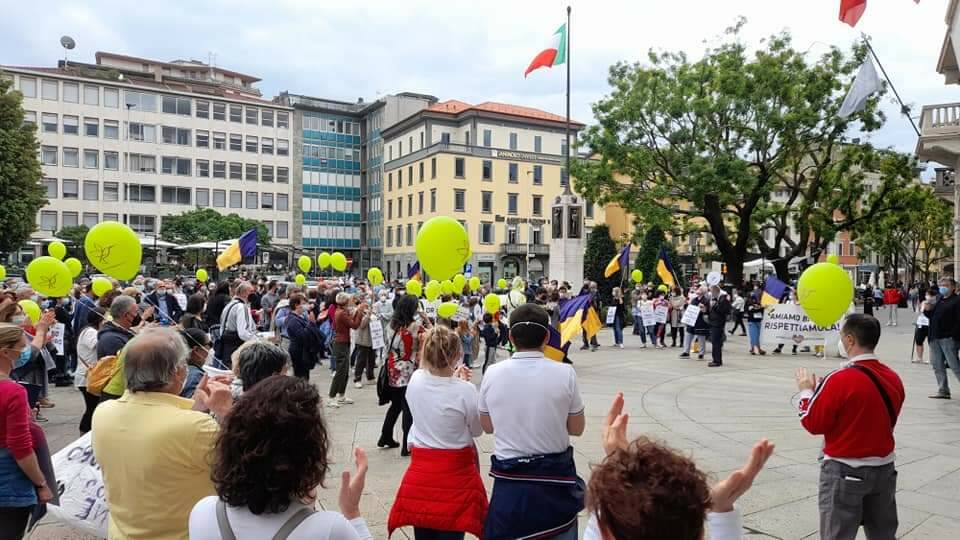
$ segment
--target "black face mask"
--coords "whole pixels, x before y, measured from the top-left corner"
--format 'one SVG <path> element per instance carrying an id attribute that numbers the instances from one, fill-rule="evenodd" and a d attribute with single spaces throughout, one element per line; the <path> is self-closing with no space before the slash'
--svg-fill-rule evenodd
<path id="1" fill-rule="evenodd" d="M 142 317 L 138 313 L 131 323 L 131 326 L 138 326 L 142 321 Z"/>

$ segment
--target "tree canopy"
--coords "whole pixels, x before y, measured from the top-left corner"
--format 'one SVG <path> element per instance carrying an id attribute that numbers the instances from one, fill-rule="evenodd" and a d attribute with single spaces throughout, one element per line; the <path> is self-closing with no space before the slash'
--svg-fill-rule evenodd
<path id="1" fill-rule="evenodd" d="M 208 241 L 212 242 L 223 241 L 237 238 L 245 232 L 253 228 L 257 228 L 258 244 L 262 246 L 268 246 L 271 240 L 266 227 L 263 223 L 257 220 L 244 218 L 236 214 L 223 215 L 212 209 L 199 209 L 185 212 L 179 215 L 166 216 L 163 221 L 161 236 L 164 240 L 181 244 L 188 244 Z"/>
<path id="2" fill-rule="evenodd" d="M 604 301 L 608 301 L 611 297 L 612 288 L 620 283 L 621 277 L 621 272 L 609 278 L 604 278 L 604 272 L 608 264 L 617 252 L 616 244 L 610 237 L 608 225 L 595 225 L 587 239 L 585 248 L 583 268 L 584 272 L 584 278 L 597 282 L 600 295 Z M 581 284 L 574 284 L 570 285 L 575 288 Z M 573 295 L 578 291 L 574 290 Z"/>
<path id="3" fill-rule="evenodd" d="M 84 246 L 85 239 L 89 229 L 86 225 L 82 225 L 66 227 L 55 233 L 56 237 L 70 242 L 65 244 L 67 248 L 68 256 L 77 258 L 83 262 L 87 262 Z"/>
<path id="4" fill-rule="evenodd" d="M 10 252 L 19 249 L 36 229 L 36 218 L 39 211 L 47 202 L 44 188 L 39 184 L 42 173 L 38 155 L 39 150 L 35 124 L 25 124 L 21 92 L 11 91 L 12 81 L 0 76 L 0 199 L 3 203 L 3 210 L 0 215 L 0 252 Z"/>
<path id="5" fill-rule="evenodd" d="M 653 224 L 647 230 L 641 242 L 640 247 L 635 262 L 635 267 L 643 272 L 644 276 L 644 282 L 651 282 L 656 283 L 660 280 L 655 271 L 658 258 L 661 246 L 667 249 L 668 256 L 672 264 L 676 265 L 678 261 L 675 250 L 672 245 L 668 242 L 662 229 L 659 225 Z"/>

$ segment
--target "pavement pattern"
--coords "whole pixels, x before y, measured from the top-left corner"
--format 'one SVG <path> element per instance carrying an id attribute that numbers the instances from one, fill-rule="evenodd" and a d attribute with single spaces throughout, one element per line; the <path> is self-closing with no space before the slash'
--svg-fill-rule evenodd
<path id="1" fill-rule="evenodd" d="M 574 439 L 579 474 L 589 480 L 590 466 L 602 458 L 600 439 L 601 422 L 616 391 L 624 391 L 630 419 L 629 436 L 650 435 L 693 457 L 701 468 L 719 479 L 744 464 L 753 443 L 764 436 L 776 443 L 776 451 L 750 491 L 737 503 L 743 514 L 746 539 L 801 539 L 818 537 L 817 488 L 821 439 L 807 434 L 800 425 L 795 408 L 797 394 L 793 374 L 796 367 L 806 367 L 821 375 L 841 365 L 840 358 L 819 359 L 808 353 L 756 356 L 748 355 L 747 337 L 731 336 L 724 347 L 724 368 L 706 368 L 706 361 L 678 358 L 679 349 L 641 348 L 639 337 L 626 330 L 625 349 L 612 348 L 612 333 L 605 329 L 599 336 L 601 347 L 597 352 L 571 350 L 586 408 L 587 426 L 583 436 Z M 954 539 L 960 534 L 960 409 L 960 398 L 949 401 L 927 399 L 937 389 L 930 365 L 909 363 L 913 326 L 903 325 L 884 328 L 878 355 L 897 370 L 905 383 L 907 399 L 896 429 L 897 444 L 899 539 Z M 375 447 L 386 408 L 377 407 L 375 386 L 356 389 L 351 385 L 347 393 L 357 404 L 324 411 L 332 439 L 332 471 L 318 501 L 323 508 L 336 509 L 340 470 L 351 467 L 352 450 L 356 445 L 367 449 L 370 463 L 361 508 L 375 539 L 387 538 L 386 524 L 392 500 L 408 461 L 395 450 L 379 450 Z M 51 393 L 57 407 L 44 411 L 49 421 L 43 425 L 52 448 L 56 450 L 75 439 L 83 405 L 79 393 L 72 388 L 57 388 Z M 32 539 L 86 539 L 58 523 L 42 522 L 32 535 Z M 489 456 L 493 449 L 493 436 L 484 435 L 477 440 L 485 483 L 490 489 Z M 332 375 L 323 365 L 312 371 L 312 380 L 325 395 Z M 413 538 L 412 530 L 399 530 L 392 538 Z M 960 381 L 950 375 L 955 395 L 960 395 Z M 900 321 L 913 321 L 907 310 L 900 310 Z M 580 522 L 581 531 L 588 519 L 583 512 Z M 480 369 L 473 372 L 479 385 Z M 885 323 L 886 313 L 877 313 Z"/>

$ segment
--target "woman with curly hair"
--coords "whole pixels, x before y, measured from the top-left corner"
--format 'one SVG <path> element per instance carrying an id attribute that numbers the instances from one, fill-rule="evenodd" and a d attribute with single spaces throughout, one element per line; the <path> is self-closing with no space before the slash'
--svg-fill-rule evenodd
<path id="1" fill-rule="evenodd" d="M 322 486 L 329 468 L 328 453 L 330 442 L 320 408 L 320 396 L 315 386 L 299 378 L 276 375 L 263 380 L 240 398 L 224 420 L 213 454 L 212 478 L 218 495 L 202 499 L 194 506 L 189 519 L 189 537 L 194 540 L 286 538 L 329 540 L 364 540 L 373 539 L 359 510 L 359 500 L 363 489 L 367 467 L 366 455 L 361 448 L 355 448 L 356 472 L 352 475 L 346 471 L 342 474 L 339 501 L 341 513 L 315 510 L 317 488 Z"/>

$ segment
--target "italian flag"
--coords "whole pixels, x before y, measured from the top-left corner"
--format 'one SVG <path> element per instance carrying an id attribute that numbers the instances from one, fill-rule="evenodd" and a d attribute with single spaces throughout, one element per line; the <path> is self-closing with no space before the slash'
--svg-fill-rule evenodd
<path id="1" fill-rule="evenodd" d="M 552 36 L 549 44 L 535 56 L 524 73 L 525 77 L 535 70 L 544 67 L 550 67 L 566 63 L 567 31 L 566 24 L 562 24 Z"/>

